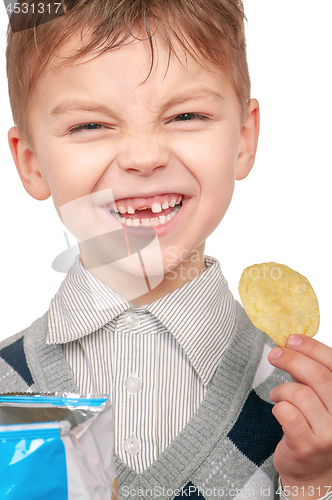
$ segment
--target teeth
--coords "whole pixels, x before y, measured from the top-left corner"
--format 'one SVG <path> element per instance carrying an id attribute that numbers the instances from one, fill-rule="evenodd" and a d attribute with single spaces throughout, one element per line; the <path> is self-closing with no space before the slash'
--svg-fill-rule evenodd
<path id="1" fill-rule="evenodd" d="M 154 203 L 151 208 L 151 211 L 154 213 L 158 213 L 162 211 L 162 208 L 160 204 L 158 203 Z"/>
<path id="2" fill-rule="evenodd" d="M 173 199 L 170 203 L 166 202 L 161 206 L 158 202 L 152 205 L 151 210 L 154 213 L 158 213 L 170 207 L 173 208 L 172 212 L 166 216 L 165 215 L 161 215 L 157 217 L 149 219 L 140 219 L 142 220 L 136 218 L 132 219 L 119 216 L 119 213 L 123 214 L 128 212 L 130 214 L 134 214 L 136 210 L 129 206 L 127 210 L 123 207 L 117 207 L 118 213 L 113 209 L 110 210 L 110 212 L 114 218 L 127 226 L 156 226 L 165 224 L 173 218 L 181 208 L 179 204 L 183 198 L 181 197 L 178 199 Z M 137 210 L 143 210 L 148 207 L 145 207 Z"/>
<path id="3" fill-rule="evenodd" d="M 151 209 L 153 213 L 157 213 L 169 208 L 170 207 L 174 208 L 173 207 L 181 202 L 182 198 L 181 194 L 178 198 L 173 198 L 170 202 L 166 201 L 161 205 L 160 203 L 156 203 L 152 204 Z M 117 206 L 115 204 L 113 208 L 112 206 L 112 210 L 119 212 L 122 214 L 126 213 L 133 214 L 135 213 L 135 209 L 131 206 L 130 205 L 126 208 L 122 206 Z M 137 208 L 137 210 L 144 210 L 150 207 L 141 207 L 142 208 Z"/>

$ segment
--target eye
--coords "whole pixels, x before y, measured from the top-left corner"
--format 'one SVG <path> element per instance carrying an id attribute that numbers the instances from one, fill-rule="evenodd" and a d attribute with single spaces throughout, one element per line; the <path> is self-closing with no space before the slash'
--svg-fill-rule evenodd
<path id="1" fill-rule="evenodd" d="M 97 130 L 104 127 L 103 125 L 96 123 L 85 123 L 72 128 L 69 132 L 70 135 L 81 131 L 82 130 Z"/>
<path id="2" fill-rule="evenodd" d="M 203 121 L 207 121 L 210 119 L 206 116 L 198 113 L 184 113 L 179 115 L 174 118 L 174 121 L 181 121 L 179 122 L 191 121 L 197 119 Z"/>

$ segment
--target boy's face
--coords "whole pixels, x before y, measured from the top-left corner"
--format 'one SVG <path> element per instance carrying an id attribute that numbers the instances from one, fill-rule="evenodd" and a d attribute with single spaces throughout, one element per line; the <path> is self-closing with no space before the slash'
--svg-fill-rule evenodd
<path id="1" fill-rule="evenodd" d="M 90 211 L 75 218 L 84 233 L 84 226 L 99 227 L 112 231 L 121 224 L 110 212 L 110 208 L 136 208 L 135 214 L 122 214 L 127 219 L 150 219 L 165 215 L 152 225 L 158 236 L 165 273 L 173 270 L 197 248 L 202 254 L 205 240 L 220 223 L 230 203 L 236 178 L 241 179 L 247 175 L 253 163 L 257 143 L 258 127 L 258 104 L 254 100 L 248 105 L 249 115 L 244 124 L 240 120 L 239 106 L 235 92 L 223 72 L 209 72 L 187 55 L 187 68 L 184 53 L 179 50 L 178 55 L 183 65 L 172 55 L 167 73 L 168 49 L 163 40 L 156 38 L 157 58 L 152 73 L 146 81 L 151 61 L 148 41 L 131 43 L 109 51 L 94 59 L 86 58 L 84 64 L 64 65 L 56 70 L 48 69 L 38 82 L 31 105 L 30 124 L 34 145 L 34 153 L 30 159 L 30 169 L 35 170 L 33 187 L 27 188 L 32 195 L 40 199 L 46 196 L 49 188 L 60 217 L 64 214 L 62 207 L 75 200 L 82 200 L 94 193 L 104 193 L 90 205 Z M 149 208 L 156 209 L 174 200 L 182 200 L 182 206 L 171 220 L 166 219 L 172 207 L 163 212 L 152 213 Z M 147 211 L 137 210 L 148 206 Z"/>

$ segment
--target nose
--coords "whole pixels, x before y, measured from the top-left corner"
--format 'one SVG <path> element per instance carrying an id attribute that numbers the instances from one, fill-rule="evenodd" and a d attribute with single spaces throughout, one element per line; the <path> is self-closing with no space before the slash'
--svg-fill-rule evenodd
<path id="1" fill-rule="evenodd" d="M 128 137 L 123 140 L 121 150 L 118 159 L 118 164 L 120 168 L 129 172 L 134 172 L 143 176 L 149 176 L 157 170 L 164 169 L 169 162 L 169 152 L 166 145 L 162 141 L 160 137 L 152 137 L 148 135 L 137 137 Z"/>

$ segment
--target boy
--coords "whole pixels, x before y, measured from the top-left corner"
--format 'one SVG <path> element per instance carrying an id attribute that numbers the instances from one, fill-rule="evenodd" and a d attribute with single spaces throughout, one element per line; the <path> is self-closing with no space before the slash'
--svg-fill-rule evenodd
<path id="1" fill-rule="evenodd" d="M 24 187 L 37 200 L 52 196 L 59 216 L 80 241 L 80 255 L 46 313 L 29 328 L 1 344 L 1 391 L 75 391 L 111 394 L 114 406 L 119 497 L 188 496 L 260 497 L 276 495 L 278 471 L 285 494 L 294 498 L 322 498 L 332 485 L 331 350 L 312 339 L 292 336 L 286 349 L 273 349 L 268 357 L 275 370 L 265 360 L 273 344 L 251 324 L 241 307 L 234 301 L 215 259 L 204 257 L 204 242 L 223 218 L 231 200 L 235 179 L 243 179 L 251 170 L 256 152 L 259 124 L 258 102 L 250 98 L 243 29 L 243 7 L 237 1 L 142 1 L 89 0 L 77 2 L 66 14 L 36 28 L 9 35 L 7 57 L 10 96 L 16 126 L 9 131 L 10 148 Z M 273 411 L 285 433 L 271 415 L 269 391 L 286 379 L 278 369 L 288 371 L 295 381 L 276 388 L 270 396 L 275 405 Z M 125 242 L 129 258 L 115 250 Z"/>

